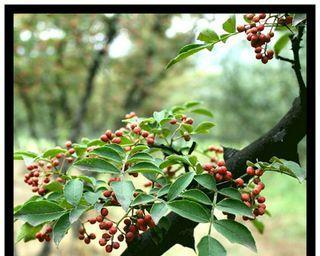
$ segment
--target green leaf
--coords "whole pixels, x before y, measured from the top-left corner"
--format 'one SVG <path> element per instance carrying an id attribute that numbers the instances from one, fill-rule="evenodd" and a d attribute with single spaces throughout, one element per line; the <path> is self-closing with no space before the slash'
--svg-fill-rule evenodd
<path id="1" fill-rule="evenodd" d="M 236 19 L 234 13 L 233 15 L 229 15 L 231 16 L 223 23 L 223 28 L 226 32 L 231 33 L 237 32 L 236 31 Z"/>
<path id="2" fill-rule="evenodd" d="M 198 161 L 197 156 L 193 155 L 190 155 L 189 157 L 188 155 L 188 159 L 191 165 L 191 166 L 195 166 L 196 165 Z"/>
<path id="3" fill-rule="evenodd" d="M 274 49 L 275 55 L 278 55 L 281 51 L 286 46 L 290 39 L 290 37 L 288 37 L 292 34 L 290 32 L 286 32 L 288 33 L 285 33 L 281 36 L 280 36 L 274 45 Z"/>
<path id="4" fill-rule="evenodd" d="M 215 239 L 208 235 L 203 237 L 202 238 L 198 244 L 197 247 L 199 253 L 197 254 L 200 256 L 226 256 L 227 254 L 225 248 Z"/>
<path id="5" fill-rule="evenodd" d="M 167 111 L 163 110 L 159 112 L 154 112 L 153 115 L 154 119 L 159 123 L 164 119 L 166 118 L 166 112 Z"/>
<path id="6" fill-rule="evenodd" d="M 172 200 L 179 196 L 182 191 L 187 188 L 187 187 L 192 181 L 194 177 L 194 173 L 193 172 L 189 172 L 182 175 L 173 183 L 171 185 L 168 192 L 168 200 Z"/>
<path id="7" fill-rule="evenodd" d="M 212 112 L 204 108 L 198 108 L 193 110 L 190 112 L 194 113 L 207 116 L 209 117 L 213 117 L 213 116 Z"/>
<path id="8" fill-rule="evenodd" d="M 91 205 L 95 204 L 98 200 L 102 193 L 101 191 L 99 192 L 93 192 L 89 191 L 85 193 L 84 192 L 84 197 L 87 202 Z"/>
<path id="9" fill-rule="evenodd" d="M 166 215 L 167 211 L 169 210 L 166 204 L 162 202 L 160 203 L 154 203 L 150 211 L 150 213 L 155 224 L 157 224 L 162 217 Z"/>
<path id="10" fill-rule="evenodd" d="M 228 197 L 232 199 L 240 200 L 241 202 L 241 195 L 239 191 L 237 189 L 233 188 L 229 187 L 231 188 L 224 188 L 218 191 L 218 193 L 219 193 Z"/>
<path id="11" fill-rule="evenodd" d="M 17 151 L 15 152 L 14 153 L 14 160 L 24 160 L 24 157 L 32 158 L 32 159 L 37 157 L 37 154 L 33 152 L 29 151 Z"/>
<path id="12" fill-rule="evenodd" d="M 203 44 L 189 44 L 184 46 L 179 50 L 178 54 L 180 54 L 186 52 L 195 48 L 197 48 L 201 46 L 203 46 Z M 180 109 L 183 110 L 183 108 Z"/>
<path id="13" fill-rule="evenodd" d="M 183 217 L 191 220 L 195 222 L 205 223 L 210 222 L 210 211 L 199 204 L 195 202 L 187 200 L 175 200 L 177 201 L 172 201 L 168 203 L 168 206 L 170 210 Z"/>
<path id="14" fill-rule="evenodd" d="M 214 45 L 211 43 L 209 44 L 202 44 L 196 47 L 191 48 L 186 51 L 183 51 L 183 52 L 179 54 L 167 64 L 166 69 L 168 69 L 173 65 L 182 60 L 204 49 L 212 47 Z"/>
<path id="15" fill-rule="evenodd" d="M 154 164 L 149 162 L 140 162 L 129 168 L 127 172 L 131 173 L 134 172 L 149 174 L 163 174 L 162 170 Z"/>
<path id="16" fill-rule="evenodd" d="M 132 155 L 136 153 L 137 152 L 144 151 L 149 149 L 149 147 L 145 145 L 138 145 L 134 147 L 131 149 L 129 156 L 130 155 Z"/>
<path id="17" fill-rule="evenodd" d="M 201 102 L 197 101 L 189 101 L 183 104 L 185 105 L 182 105 L 186 108 L 192 108 L 193 107 L 201 104 Z"/>
<path id="18" fill-rule="evenodd" d="M 123 158 L 127 155 L 126 154 L 122 147 L 116 144 L 111 144 L 107 146 L 110 148 L 116 150 L 121 157 L 122 158 Z"/>
<path id="19" fill-rule="evenodd" d="M 202 122 L 195 128 L 194 133 L 208 133 L 208 130 L 212 128 L 214 125 L 215 127 L 215 124 L 211 122 L 205 121 L 203 122 Z"/>
<path id="20" fill-rule="evenodd" d="M 137 153 L 131 156 L 127 161 L 127 163 L 145 162 L 149 162 L 150 161 L 152 162 L 154 160 L 152 156 L 149 154 L 144 152 L 140 152 L 138 153 Z"/>
<path id="21" fill-rule="evenodd" d="M 160 197 L 167 194 L 170 188 L 171 184 L 167 184 L 159 190 L 157 194 L 158 197 Z"/>
<path id="22" fill-rule="evenodd" d="M 250 221 L 253 225 L 258 231 L 260 234 L 263 234 L 264 230 L 264 224 L 261 222 L 255 219 L 255 220 Z"/>
<path id="23" fill-rule="evenodd" d="M 65 214 L 59 218 L 59 219 L 55 224 L 53 228 L 53 239 L 56 245 L 58 246 L 60 242 L 67 232 L 71 225 L 69 219 L 69 213 L 67 213 Z"/>
<path id="24" fill-rule="evenodd" d="M 131 205 L 132 206 L 143 205 L 156 200 L 156 197 L 149 195 L 141 193 L 141 194 L 138 195 L 133 201 Z"/>
<path id="25" fill-rule="evenodd" d="M 47 201 L 41 200 L 43 201 L 31 201 L 24 205 L 16 212 L 15 217 L 20 220 L 27 222 L 33 226 L 36 226 L 43 223 L 50 221 L 55 220 L 62 216 L 65 212 L 65 210 L 57 204 L 53 202 Z"/>
<path id="26" fill-rule="evenodd" d="M 87 145 L 85 144 L 73 144 L 73 147 L 75 150 L 77 157 L 81 157 L 87 150 Z"/>
<path id="27" fill-rule="evenodd" d="M 198 40 L 208 43 L 214 43 L 219 41 L 219 37 L 217 33 L 215 31 L 208 29 L 206 29 L 202 31 L 197 38 Z"/>
<path id="28" fill-rule="evenodd" d="M 108 160 L 114 161 L 118 163 L 121 163 L 122 159 L 118 151 L 109 146 L 105 146 L 103 147 L 97 148 L 90 152 L 90 154 L 94 154 L 104 158 Z"/>
<path id="29" fill-rule="evenodd" d="M 241 224 L 233 220 L 225 219 L 221 220 L 217 220 L 213 222 L 213 225 L 216 230 L 221 234 L 227 238 L 231 243 L 237 243 L 245 246 L 255 252 L 257 252 L 255 241 L 251 233 L 248 229 L 248 228 Z"/>
<path id="30" fill-rule="evenodd" d="M 212 190 L 216 191 L 216 182 L 212 175 L 206 174 L 202 174 L 200 175 L 196 175 L 194 178 L 200 185 L 210 190 Z"/>
<path id="31" fill-rule="evenodd" d="M 189 124 L 183 123 L 181 124 L 182 130 L 189 132 L 187 133 L 191 133 L 193 130 L 193 126 Z"/>
<path id="32" fill-rule="evenodd" d="M 124 210 L 126 211 L 128 210 L 132 200 L 135 189 L 133 184 L 131 181 L 123 180 L 122 181 L 116 182 L 111 182 L 111 186 L 115 194 L 118 201 Z"/>
<path id="33" fill-rule="evenodd" d="M 93 172 L 104 173 L 119 174 L 120 172 L 118 168 L 105 160 L 97 158 L 85 158 L 87 159 L 82 159 L 75 162 L 73 165 L 74 166 L 79 169 L 81 170 L 85 170 Z"/>
<path id="34" fill-rule="evenodd" d="M 99 139 L 94 139 L 89 142 L 87 144 L 88 147 L 93 146 L 101 146 L 105 145 L 105 142 L 104 142 Z"/>
<path id="35" fill-rule="evenodd" d="M 85 211 L 86 211 L 87 207 L 79 205 L 80 206 L 76 206 L 78 207 L 72 209 L 69 215 L 69 220 L 70 224 L 72 224 L 78 220 Z"/>
<path id="36" fill-rule="evenodd" d="M 221 211 L 231 213 L 237 215 L 247 216 L 248 217 L 253 218 L 253 216 L 250 208 L 248 207 L 243 203 L 237 200 L 233 199 L 225 199 L 216 204 L 216 209 Z"/>
<path id="37" fill-rule="evenodd" d="M 56 156 L 57 154 L 62 153 L 66 153 L 67 151 L 66 149 L 58 148 L 52 148 L 54 149 L 50 149 L 44 152 L 42 155 L 44 158 L 52 158 Z"/>
<path id="38" fill-rule="evenodd" d="M 184 156 L 172 154 L 172 155 L 169 156 L 165 159 L 171 161 L 174 163 L 178 163 L 180 162 L 188 165 L 192 164 L 189 161 L 188 156 Z"/>
<path id="39" fill-rule="evenodd" d="M 181 194 L 182 197 L 187 199 L 191 200 L 204 204 L 208 205 L 212 205 L 212 203 L 210 199 L 205 193 L 200 190 L 196 189 L 190 189 Z"/>
<path id="40" fill-rule="evenodd" d="M 64 195 L 68 203 L 75 206 L 78 205 L 81 199 L 83 191 L 83 182 L 79 179 L 74 179 L 67 182 L 64 188 Z"/>
<path id="41" fill-rule="evenodd" d="M 281 159 L 283 164 L 280 168 L 280 170 L 284 171 L 291 172 L 291 175 L 292 173 L 294 177 L 298 179 L 301 184 L 306 178 L 306 174 L 304 169 L 298 164 L 292 161 L 288 161 L 283 159 Z"/>
<path id="42" fill-rule="evenodd" d="M 44 185 L 44 188 L 48 191 L 52 191 L 54 192 L 63 190 L 63 186 L 60 182 L 54 181 L 53 181 L 48 184 Z"/>
<path id="43" fill-rule="evenodd" d="M 36 226 L 35 227 L 27 223 L 24 223 L 19 230 L 17 235 L 15 243 L 17 243 L 23 239 L 24 242 L 27 242 L 31 240 L 34 240 L 35 238 L 36 233 L 40 231 L 43 225 L 43 224 Z"/>
<path id="44" fill-rule="evenodd" d="M 292 24 L 294 26 L 296 26 L 307 19 L 306 14 L 304 13 L 296 13 L 295 15 L 294 13 Z"/>

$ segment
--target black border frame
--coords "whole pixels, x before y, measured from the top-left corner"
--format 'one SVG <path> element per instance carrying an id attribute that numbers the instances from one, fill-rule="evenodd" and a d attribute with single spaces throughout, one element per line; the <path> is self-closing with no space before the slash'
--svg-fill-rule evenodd
<path id="1" fill-rule="evenodd" d="M 5 98 L 5 170 L 7 170 L 5 176 L 5 236 L 5 255 L 13 255 L 13 195 L 14 191 L 13 180 L 13 107 L 14 98 L 13 87 L 14 75 L 13 68 L 14 64 L 13 57 L 13 36 L 14 14 L 25 13 L 39 14 L 40 13 L 63 13 L 67 14 L 86 13 L 234 13 L 257 12 L 278 12 L 307 13 L 308 26 L 307 41 L 307 77 L 308 81 L 307 94 L 307 168 L 308 172 L 307 179 L 307 233 L 306 231 L 307 250 L 306 255 L 310 256 L 315 254 L 315 202 L 315 131 L 315 48 L 315 26 L 316 10 L 315 5 L 5 5 L 5 68 L 5 87 L 4 85 Z"/>

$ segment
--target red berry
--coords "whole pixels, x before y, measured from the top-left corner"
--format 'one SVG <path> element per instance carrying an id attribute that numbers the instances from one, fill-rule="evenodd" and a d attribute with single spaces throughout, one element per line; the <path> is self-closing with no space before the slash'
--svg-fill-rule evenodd
<path id="1" fill-rule="evenodd" d="M 145 138 L 149 136 L 149 133 L 147 131 L 143 131 L 141 134 L 143 138 L 144 137 Z"/>
<path id="2" fill-rule="evenodd" d="M 247 19 L 252 20 L 254 16 L 254 14 L 250 13 L 252 14 L 247 14 L 246 17 Z"/>
<path id="3" fill-rule="evenodd" d="M 224 166 L 225 165 L 225 161 L 223 160 L 219 160 L 217 163 L 218 166 Z"/>
<path id="4" fill-rule="evenodd" d="M 253 176 L 255 173 L 255 171 L 253 167 L 249 166 L 248 168 L 247 166 L 246 172 L 247 174 Z"/>
<path id="5" fill-rule="evenodd" d="M 139 127 L 135 127 L 133 130 L 134 133 L 138 135 L 140 135 L 141 131 L 141 128 Z"/>
<path id="6" fill-rule="evenodd" d="M 100 211 L 102 216 L 107 216 L 108 215 L 108 211 L 107 208 L 102 208 L 101 211 Z"/>
<path id="7" fill-rule="evenodd" d="M 45 232 L 47 233 L 51 233 L 52 231 L 52 227 L 50 226 L 48 227 L 47 227 Z"/>
<path id="8" fill-rule="evenodd" d="M 143 225 L 145 224 L 144 219 L 138 219 L 137 222 L 137 224 L 142 226 Z"/>
<path id="9" fill-rule="evenodd" d="M 255 53 L 260 53 L 262 50 L 262 48 L 260 47 L 256 47 L 255 49 Z"/>
<path id="10" fill-rule="evenodd" d="M 113 235 L 117 233 L 117 228 L 114 226 L 110 228 L 109 231 L 110 234 Z"/>
<path id="11" fill-rule="evenodd" d="M 227 168 L 225 166 L 222 166 L 218 167 L 218 173 L 222 175 L 223 175 L 227 173 Z"/>
<path id="12" fill-rule="evenodd" d="M 27 169 L 31 171 L 32 170 L 34 169 L 33 165 L 29 165 L 28 167 L 27 165 Z"/>
<path id="13" fill-rule="evenodd" d="M 40 232 L 36 233 L 35 237 L 38 239 L 41 239 L 42 238 L 42 234 L 43 233 Z"/>
<path id="14" fill-rule="evenodd" d="M 251 208 L 251 203 L 248 201 L 244 201 L 244 202 L 247 206 L 247 207 Z"/>
<path id="15" fill-rule="evenodd" d="M 72 146 L 72 142 L 70 141 L 66 141 L 65 146 L 68 148 Z"/>
<path id="16" fill-rule="evenodd" d="M 90 222 L 88 223 L 95 224 L 96 222 L 96 218 L 92 218 L 88 220 Z"/>
<path id="17" fill-rule="evenodd" d="M 120 144 L 121 142 L 121 138 L 120 137 L 116 137 L 112 139 L 112 143 L 116 144 Z"/>
<path id="18" fill-rule="evenodd" d="M 75 149 L 74 148 L 70 148 L 68 151 L 70 155 L 71 153 L 71 155 L 75 153 Z"/>
<path id="19" fill-rule="evenodd" d="M 131 226 L 131 220 L 129 219 L 125 219 L 124 221 L 125 225 L 129 226 L 130 224 Z"/>
<path id="20" fill-rule="evenodd" d="M 257 198 L 258 203 L 264 203 L 265 201 L 265 197 L 261 196 Z"/>
<path id="21" fill-rule="evenodd" d="M 112 252 L 112 248 L 113 249 L 111 245 L 107 245 L 105 248 L 105 251 L 108 253 Z"/>
<path id="22" fill-rule="evenodd" d="M 81 240 L 84 240 L 85 237 L 84 234 L 79 234 L 78 238 Z"/>
<path id="23" fill-rule="evenodd" d="M 110 240 L 111 236 L 111 235 L 107 233 L 103 233 L 102 238 L 106 240 L 106 241 Z"/>
<path id="24" fill-rule="evenodd" d="M 170 119 L 170 124 L 174 125 L 175 123 L 176 125 L 177 121 L 176 119 L 172 119 L 171 121 Z"/>
<path id="25" fill-rule="evenodd" d="M 120 246 L 121 245 L 117 242 L 113 242 L 113 244 L 112 244 L 114 249 L 118 249 Z"/>
<path id="26" fill-rule="evenodd" d="M 214 166 L 210 163 L 206 163 L 202 166 L 205 171 L 210 171 L 213 167 Z"/>
<path id="27" fill-rule="evenodd" d="M 268 58 L 269 57 L 265 56 L 264 57 L 263 56 L 261 60 L 263 64 L 266 64 L 268 62 Z"/>
<path id="28" fill-rule="evenodd" d="M 106 130 L 105 135 L 106 135 L 108 139 L 112 139 L 112 137 L 113 135 L 111 130 Z"/>
<path id="29" fill-rule="evenodd" d="M 103 220 L 103 216 L 99 215 L 96 217 L 96 221 L 98 222 L 102 222 Z"/>
<path id="30" fill-rule="evenodd" d="M 265 186 L 263 182 L 259 182 L 258 185 L 258 187 L 261 189 L 259 190 L 263 190 L 265 187 Z"/>
<path id="31" fill-rule="evenodd" d="M 185 122 L 188 124 L 192 125 L 193 123 L 193 119 L 191 118 L 187 118 Z"/>
<path id="32" fill-rule="evenodd" d="M 259 16 L 254 16 L 252 19 L 252 21 L 257 22 L 259 22 L 260 18 Z"/>
<path id="33" fill-rule="evenodd" d="M 109 222 L 106 222 L 105 227 L 106 225 L 106 229 L 111 229 L 113 227 L 113 223 L 111 221 L 107 221 Z"/>
<path id="34" fill-rule="evenodd" d="M 146 140 L 148 145 L 153 145 L 154 143 L 154 139 L 153 138 L 147 137 L 147 139 Z"/>
<path id="35" fill-rule="evenodd" d="M 253 189 L 252 192 L 254 195 L 258 195 L 261 191 L 260 189 L 256 187 L 256 188 Z"/>
<path id="36" fill-rule="evenodd" d="M 107 242 L 105 239 L 101 238 L 100 240 L 99 238 L 99 242 L 100 246 L 105 246 Z"/>
<path id="37" fill-rule="evenodd" d="M 85 237 L 84 242 L 87 244 L 89 244 L 91 240 L 90 239 L 89 237 Z"/>
<path id="38" fill-rule="evenodd" d="M 132 240 L 134 237 L 134 233 L 133 232 L 129 232 L 126 234 L 126 238 L 129 240 Z"/>
<path id="39" fill-rule="evenodd" d="M 134 233 L 137 229 L 136 226 L 132 225 L 129 227 L 129 231 Z"/>
<path id="40" fill-rule="evenodd" d="M 254 178 L 253 181 L 256 185 L 257 184 L 261 181 L 260 178 Z"/>
<path id="41" fill-rule="evenodd" d="M 122 242 L 124 239 L 124 234 L 123 236 L 122 234 L 118 236 L 118 241 Z"/>
<path id="42" fill-rule="evenodd" d="M 80 227 L 79 229 L 79 233 L 82 234 L 86 233 L 85 232 L 85 231 L 84 227 Z"/>
<path id="43" fill-rule="evenodd" d="M 264 172 L 262 171 L 264 170 L 258 169 L 256 171 L 255 169 L 255 174 L 258 176 L 262 176 Z"/>
<path id="44" fill-rule="evenodd" d="M 266 14 L 264 13 L 260 13 L 259 16 L 260 19 L 265 19 L 266 18 Z"/>
<path id="45" fill-rule="evenodd" d="M 237 27 L 237 31 L 240 32 L 241 32 L 245 31 L 245 27 L 242 25 L 238 25 Z"/>
<path id="46" fill-rule="evenodd" d="M 145 222 L 147 222 L 147 223 L 151 221 L 152 219 L 151 215 L 147 214 L 147 216 L 146 214 L 144 218 Z"/>
<path id="47" fill-rule="evenodd" d="M 224 178 L 226 180 L 231 180 L 232 178 L 232 173 L 229 171 L 227 171 Z"/>
<path id="48" fill-rule="evenodd" d="M 223 176 L 221 174 L 217 173 L 215 175 L 215 179 L 218 183 L 219 182 L 223 180 Z"/>
<path id="49" fill-rule="evenodd" d="M 264 29 L 264 25 L 263 24 L 259 24 L 261 25 L 257 26 L 257 30 L 259 31 L 263 31 Z"/>
<path id="50" fill-rule="evenodd" d="M 115 134 L 118 138 L 119 137 L 123 136 L 123 132 L 120 130 L 119 130 L 115 132 Z"/>
<path id="51" fill-rule="evenodd" d="M 96 235 L 93 233 L 92 232 L 89 236 L 89 238 L 93 240 L 94 239 L 96 238 Z"/>
<path id="52" fill-rule="evenodd" d="M 244 184 L 244 182 L 242 178 L 237 178 L 235 181 L 235 182 L 238 187 L 242 187 Z"/>
<path id="53" fill-rule="evenodd" d="M 109 191 L 107 190 L 103 192 L 103 195 L 106 197 L 110 197 L 112 192 L 113 191 Z"/>
<path id="54" fill-rule="evenodd" d="M 242 195 L 241 193 L 241 197 L 242 201 L 249 201 L 250 199 L 250 195 L 246 193 L 243 193 Z"/>

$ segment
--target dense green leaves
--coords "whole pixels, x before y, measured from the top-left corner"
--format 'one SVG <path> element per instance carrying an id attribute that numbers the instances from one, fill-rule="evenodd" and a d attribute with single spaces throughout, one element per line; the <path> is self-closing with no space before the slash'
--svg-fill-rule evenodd
<path id="1" fill-rule="evenodd" d="M 216 209 L 217 209 L 221 211 L 231 213 L 236 215 L 240 215 L 249 217 L 253 217 L 252 213 L 250 208 L 249 208 L 243 203 L 237 200 L 233 199 L 225 199 L 216 204 Z"/>
<path id="2" fill-rule="evenodd" d="M 119 154 L 116 150 L 109 146 L 106 146 L 98 148 L 95 149 L 91 152 L 89 153 L 97 155 L 106 159 L 109 160 L 117 162 L 121 162 L 122 160 L 121 156 Z"/>
<path id="3" fill-rule="evenodd" d="M 127 172 L 131 173 L 132 172 L 144 173 L 149 174 L 162 174 L 162 170 L 153 163 L 147 162 L 140 162 L 129 168 Z"/>
<path id="4" fill-rule="evenodd" d="M 168 211 L 169 210 L 166 204 L 162 202 L 158 203 L 154 203 L 152 207 L 151 208 L 150 213 L 154 222 L 157 224 L 162 217 L 165 216 L 165 215 Z"/>
<path id="5" fill-rule="evenodd" d="M 195 128 L 194 133 L 199 134 L 201 134 L 208 133 L 210 129 L 214 126 L 214 123 L 206 121 L 205 121 L 201 123 Z"/>
<path id="6" fill-rule="evenodd" d="M 55 224 L 53 228 L 53 240 L 57 246 L 60 242 L 67 232 L 71 225 L 69 219 L 69 213 L 67 213 L 65 214 L 59 218 L 59 219 Z"/>
<path id="7" fill-rule="evenodd" d="M 232 199 L 241 200 L 241 195 L 239 191 L 237 189 L 229 187 L 230 188 L 224 188 L 218 191 L 218 193 L 219 193 L 228 197 Z"/>
<path id="8" fill-rule="evenodd" d="M 203 237 L 202 238 L 198 244 L 197 247 L 199 256 L 227 256 L 225 248 L 215 239 L 212 237 L 208 235 Z"/>
<path id="9" fill-rule="evenodd" d="M 210 214 L 209 210 L 205 208 L 201 205 L 195 202 L 187 200 L 177 200 L 175 201 L 169 202 L 168 205 L 169 209 L 181 216 L 185 218 L 189 219 L 193 221 L 202 223 L 206 223 L 210 221 Z"/>
<path id="10" fill-rule="evenodd" d="M 17 243 L 23 239 L 24 242 L 27 242 L 31 240 L 35 239 L 35 237 L 36 233 L 40 231 L 43 225 L 33 226 L 27 223 L 24 223 L 19 230 L 17 235 L 16 240 L 15 242 Z"/>
<path id="11" fill-rule="evenodd" d="M 187 188 L 188 185 L 192 182 L 194 175 L 194 173 L 193 172 L 189 172 L 182 175 L 170 186 L 167 197 L 168 197 L 168 200 L 172 200 L 176 198 L 183 190 Z"/>
<path id="12" fill-rule="evenodd" d="M 257 252 L 257 251 L 254 239 L 250 231 L 243 225 L 233 220 L 224 219 L 222 220 L 217 220 L 213 222 L 213 225 L 216 230 L 224 236 L 231 242 L 233 243 L 237 243 L 245 246 L 252 250 L 252 251 Z"/>
<path id="13" fill-rule="evenodd" d="M 212 203 L 210 199 L 205 193 L 200 190 L 196 189 L 190 189 L 181 194 L 182 197 L 184 198 L 198 202 L 202 204 L 211 205 Z"/>
<path id="14" fill-rule="evenodd" d="M 80 202 L 82 196 L 83 190 L 83 182 L 79 179 L 74 179 L 67 182 L 64 188 L 64 195 L 68 203 L 75 206 Z"/>
<path id="15" fill-rule="evenodd" d="M 212 175 L 206 174 L 202 174 L 200 175 L 196 175 L 194 178 L 200 185 L 210 190 L 216 190 L 216 182 Z"/>
<path id="16" fill-rule="evenodd" d="M 138 195 L 133 201 L 131 205 L 131 206 L 142 205 L 147 204 L 147 203 L 155 201 L 156 198 L 153 196 L 141 193 L 141 194 Z"/>
<path id="17" fill-rule="evenodd" d="M 77 161 L 72 165 L 78 168 L 78 169 L 90 171 L 94 172 L 105 173 L 117 174 L 121 172 L 119 170 L 117 167 L 110 163 L 105 160 L 97 158 L 85 158 L 87 159 L 82 159 Z"/>
<path id="18" fill-rule="evenodd" d="M 223 28 L 226 32 L 231 33 L 237 32 L 236 31 L 236 20 L 235 15 L 230 15 L 230 16 L 223 24 Z"/>
<path id="19" fill-rule="evenodd" d="M 27 222 L 33 226 L 36 226 L 43 223 L 57 219 L 65 213 L 65 210 L 57 204 L 49 201 L 45 201 L 43 200 L 41 201 L 35 201 L 29 202 L 21 207 L 15 214 L 15 218 L 22 220 Z"/>
<path id="20" fill-rule="evenodd" d="M 132 182 L 127 180 L 121 180 L 123 181 L 113 182 L 112 181 L 111 186 L 115 194 L 118 201 L 124 210 L 126 211 L 128 210 L 132 200 L 134 191 L 135 190 L 134 186 Z"/>

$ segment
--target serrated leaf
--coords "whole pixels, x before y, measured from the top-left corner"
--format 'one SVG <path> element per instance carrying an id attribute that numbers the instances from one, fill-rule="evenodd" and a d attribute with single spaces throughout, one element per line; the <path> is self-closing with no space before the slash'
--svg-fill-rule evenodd
<path id="1" fill-rule="evenodd" d="M 90 152 L 90 154 L 94 154 L 104 158 L 105 159 L 117 162 L 118 163 L 122 162 L 122 159 L 118 151 L 109 146 L 105 146 L 103 147 L 97 148 Z"/>
<path id="2" fill-rule="evenodd" d="M 229 15 L 231 16 L 223 23 L 223 28 L 226 32 L 231 33 L 237 32 L 236 31 L 236 19 L 234 13 L 233 15 Z"/>
<path id="3" fill-rule="evenodd" d="M 217 240 L 212 237 L 208 235 L 203 237 L 202 237 L 200 241 L 197 246 L 199 256 L 226 256 L 227 254 L 225 249 Z"/>
<path id="4" fill-rule="evenodd" d="M 31 201 L 24 205 L 16 212 L 15 217 L 16 218 L 23 221 L 28 222 L 30 225 L 35 226 L 46 222 L 55 220 L 62 216 L 64 213 L 65 215 L 65 210 L 57 204 L 53 202 L 42 200 L 40 201 Z"/>
<path id="5" fill-rule="evenodd" d="M 210 211 L 199 204 L 195 202 L 182 199 L 184 200 L 178 200 L 172 201 L 167 204 L 170 210 L 183 217 L 191 220 L 195 222 L 204 223 L 210 222 Z"/>
<path id="6" fill-rule="evenodd" d="M 133 194 L 135 190 L 133 183 L 131 181 L 123 180 L 121 181 L 115 182 L 111 182 L 111 186 L 115 194 L 118 201 L 124 210 L 126 211 L 128 210 L 133 198 Z"/>
<path id="7" fill-rule="evenodd" d="M 274 45 L 274 49 L 275 55 L 278 55 L 281 51 L 287 44 L 289 42 L 291 33 L 287 32 L 288 33 L 285 33 L 281 36 L 280 36 Z"/>
<path id="8" fill-rule="evenodd" d="M 98 200 L 99 198 L 102 194 L 101 190 L 100 192 L 93 192 L 89 191 L 85 193 L 84 194 L 84 199 L 91 205 L 95 204 Z"/>
<path id="9" fill-rule="evenodd" d="M 50 149 L 44 152 L 42 155 L 44 158 L 52 158 L 56 156 L 57 154 L 62 153 L 66 153 L 67 151 L 66 149 L 58 148 L 52 148 L 54 149 Z"/>
<path id="10" fill-rule="evenodd" d="M 197 38 L 198 40 L 208 43 L 214 43 L 219 41 L 219 37 L 217 33 L 215 31 L 208 29 L 204 29 L 199 35 Z"/>
<path id="11" fill-rule="evenodd" d="M 133 201 L 131 205 L 132 206 L 143 205 L 156 200 L 156 197 L 149 195 L 141 193 L 141 194 L 138 195 Z"/>
<path id="12" fill-rule="evenodd" d="M 138 153 L 137 153 L 131 156 L 127 161 L 127 163 L 145 162 L 149 162 L 149 161 L 153 162 L 154 161 L 153 157 L 149 154 L 144 152 L 140 152 Z"/>
<path id="13" fill-rule="evenodd" d="M 221 234 L 227 238 L 231 243 L 237 243 L 245 246 L 255 252 L 257 252 L 255 241 L 251 233 L 248 229 L 248 228 L 241 224 L 233 220 L 225 219 L 221 220 L 217 220 L 213 222 L 213 225 L 216 230 Z"/>
<path id="14" fill-rule="evenodd" d="M 67 182 L 64 188 L 64 195 L 68 203 L 75 206 L 78 205 L 81 199 L 83 191 L 83 182 L 79 179 L 74 179 Z"/>
<path id="15" fill-rule="evenodd" d="M 147 174 L 163 174 L 162 170 L 153 163 L 147 162 L 140 162 L 129 168 L 127 172 L 130 173 L 135 172 Z"/>
<path id="16" fill-rule="evenodd" d="M 71 225 L 69 219 L 69 213 L 67 213 L 65 214 L 59 218 L 59 219 L 55 224 L 53 228 L 53 240 L 57 246 L 58 246 L 60 242 L 63 238 L 67 232 Z"/>
<path id="17" fill-rule="evenodd" d="M 184 198 L 198 202 L 202 204 L 211 205 L 212 205 L 212 203 L 210 199 L 205 193 L 200 190 L 196 189 L 191 189 L 182 193 L 181 196 Z"/>
<path id="18" fill-rule="evenodd" d="M 17 235 L 15 243 L 17 243 L 23 239 L 24 242 L 27 242 L 31 240 L 34 240 L 35 238 L 36 233 L 40 231 L 43 225 L 43 224 L 36 226 L 35 227 L 27 223 L 24 223 L 19 230 Z"/>
<path id="19" fill-rule="evenodd" d="M 248 217 L 253 218 L 252 212 L 250 208 L 245 205 L 244 203 L 234 199 L 225 199 L 217 203 L 216 208 L 218 210 L 229 213 Z"/>
<path id="20" fill-rule="evenodd" d="M 173 65 L 182 60 L 204 49 L 212 47 L 214 45 L 211 43 L 209 44 L 204 44 L 200 45 L 197 47 L 192 48 L 179 54 L 174 58 L 167 64 L 166 69 L 168 69 Z"/>
<path id="21" fill-rule="evenodd" d="M 207 116 L 209 117 L 213 117 L 213 116 L 212 112 L 204 108 L 198 108 L 193 110 L 190 112 L 194 113 Z"/>
<path id="22" fill-rule="evenodd" d="M 193 172 L 189 172 L 182 175 L 173 183 L 171 185 L 169 189 L 167 197 L 168 197 L 168 200 L 172 200 L 179 196 L 182 191 L 187 188 L 187 187 L 192 181 L 194 177 L 194 173 Z"/>
<path id="23" fill-rule="evenodd" d="M 169 209 L 165 203 L 161 202 L 162 203 L 154 203 L 150 211 L 150 213 L 155 224 L 157 224 L 162 217 L 165 216 Z"/>
<path id="24" fill-rule="evenodd" d="M 69 216 L 69 220 L 70 224 L 72 224 L 78 220 L 85 211 L 86 211 L 87 207 L 80 205 L 75 208 L 73 208 L 70 212 Z"/>
<path id="25" fill-rule="evenodd" d="M 202 174 L 200 175 L 196 175 L 194 178 L 200 185 L 210 190 L 214 190 L 214 192 L 217 188 L 216 187 L 216 182 L 214 178 L 211 175 L 207 174 Z"/>
<path id="26" fill-rule="evenodd" d="M 224 188 L 218 191 L 218 193 L 219 193 L 228 197 L 232 199 L 240 200 L 241 202 L 241 195 L 239 191 L 237 189 L 233 188 L 229 187 L 231 188 Z"/>
<path id="27" fill-rule="evenodd" d="M 202 122 L 195 128 L 194 133 L 198 134 L 201 133 L 208 133 L 209 129 L 210 129 L 215 126 L 215 124 L 211 122 L 205 121 L 203 122 Z"/>
<path id="28" fill-rule="evenodd" d="M 76 161 L 73 165 L 73 166 L 81 170 L 85 170 L 93 172 L 104 173 L 118 174 L 121 172 L 120 171 L 117 167 L 110 163 L 105 160 L 97 158 L 85 158 L 87 159 L 83 159 Z"/>

